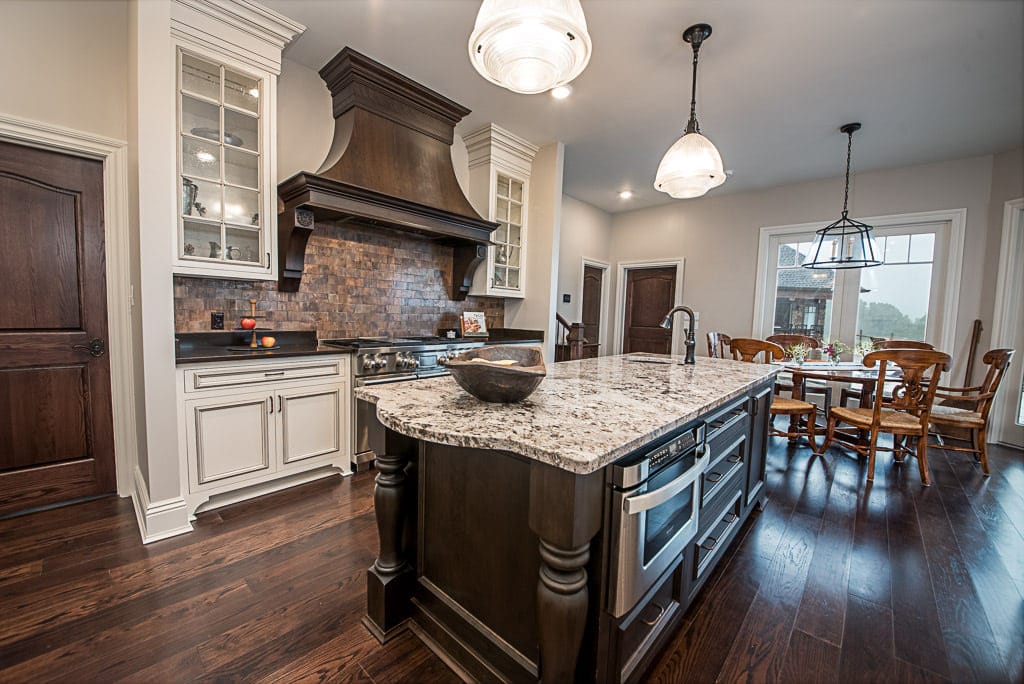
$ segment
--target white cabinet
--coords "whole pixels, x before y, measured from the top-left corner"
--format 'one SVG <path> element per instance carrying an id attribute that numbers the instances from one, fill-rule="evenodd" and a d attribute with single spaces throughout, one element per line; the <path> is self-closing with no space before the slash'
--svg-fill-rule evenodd
<path id="1" fill-rule="evenodd" d="M 495 125 L 491 124 L 464 137 L 469 161 L 469 197 L 475 208 L 488 219 L 497 222 L 500 226 L 492 233 L 487 258 L 477 269 L 469 295 L 477 295 L 522 298 L 525 294 L 525 276 L 528 253 L 528 227 L 529 181 L 533 159 L 539 148 Z"/>
<path id="2" fill-rule="evenodd" d="M 197 3 L 192 0 L 174 0 L 171 5 L 171 40 L 175 54 L 175 80 L 167 86 L 174 89 L 177 114 L 175 136 L 176 159 L 174 272 L 179 274 L 255 280 L 277 278 L 276 218 L 276 80 L 280 71 L 281 47 L 305 28 L 254 3 L 226 0 Z"/>
<path id="3" fill-rule="evenodd" d="M 187 480 L 182 483 L 190 516 L 214 498 L 213 505 L 223 505 L 336 472 L 351 473 L 351 423 L 349 359 L 346 354 L 186 366 L 179 369 L 179 432 L 182 436 L 182 470 Z"/>

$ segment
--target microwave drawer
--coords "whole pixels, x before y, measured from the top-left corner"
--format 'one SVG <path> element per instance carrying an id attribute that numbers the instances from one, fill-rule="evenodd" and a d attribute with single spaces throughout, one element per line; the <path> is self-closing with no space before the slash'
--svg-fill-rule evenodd
<path id="1" fill-rule="evenodd" d="M 251 362 L 213 368 L 191 369 L 185 371 L 185 386 L 183 390 L 187 393 L 200 392 L 220 388 L 225 388 L 302 379 L 326 379 L 342 377 L 345 372 L 342 362 L 336 359 L 331 361 L 314 361 L 296 364 L 277 364 L 257 365 Z"/>

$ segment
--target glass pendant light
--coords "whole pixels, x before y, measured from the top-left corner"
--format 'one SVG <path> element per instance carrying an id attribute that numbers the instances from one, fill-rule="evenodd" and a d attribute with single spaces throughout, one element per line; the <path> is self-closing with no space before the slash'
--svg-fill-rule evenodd
<path id="1" fill-rule="evenodd" d="M 483 77 L 495 84 L 520 94 L 538 94 L 568 83 L 582 73 L 590 59 L 592 46 L 580 0 L 483 0 L 468 46 L 471 63 Z"/>
<path id="2" fill-rule="evenodd" d="M 804 268 L 818 269 L 841 269 L 862 268 L 880 265 L 884 262 L 878 258 L 871 232 L 871 226 L 856 220 L 848 218 L 848 203 L 853 133 L 861 128 L 861 123 L 848 123 L 838 129 L 848 137 L 847 159 L 843 209 L 840 219 L 817 231 L 818 238 L 811 260 L 802 264 Z"/>
<path id="3" fill-rule="evenodd" d="M 696 97 L 696 81 L 699 47 L 713 32 L 709 24 L 696 24 L 686 29 L 683 34 L 684 41 L 692 45 L 693 55 L 693 64 L 690 115 L 684 134 L 664 155 L 658 168 L 654 185 L 656 189 L 678 199 L 700 197 L 709 190 L 724 183 L 726 176 L 720 154 L 710 140 L 701 134 L 695 113 Z"/>

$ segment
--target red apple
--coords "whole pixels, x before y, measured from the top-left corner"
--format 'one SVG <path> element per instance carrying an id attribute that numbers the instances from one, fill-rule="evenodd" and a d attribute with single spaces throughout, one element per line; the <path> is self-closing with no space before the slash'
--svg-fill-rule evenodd
<path id="1" fill-rule="evenodd" d="M 265 336 L 261 338 L 261 342 L 262 346 L 267 348 L 274 347 L 276 343 L 276 339 L 271 336 Z"/>
<path id="2" fill-rule="evenodd" d="M 254 329 L 256 326 L 256 320 L 252 318 L 247 317 L 241 319 L 240 324 L 243 329 L 250 330 Z"/>

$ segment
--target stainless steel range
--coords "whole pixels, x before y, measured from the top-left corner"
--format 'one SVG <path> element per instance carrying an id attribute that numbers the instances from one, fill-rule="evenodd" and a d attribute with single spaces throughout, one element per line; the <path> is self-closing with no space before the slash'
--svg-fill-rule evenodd
<path id="1" fill-rule="evenodd" d="M 378 384 L 410 381 L 448 375 L 445 363 L 469 349 L 483 346 L 485 342 L 476 342 L 457 339 L 406 336 L 393 338 L 351 338 L 320 340 L 320 344 L 353 350 L 351 388 Z M 353 418 L 353 469 L 366 469 L 383 445 L 384 428 L 377 419 L 374 406 L 366 402 L 356 401 L 353 395 L 351 399 Z"/>

